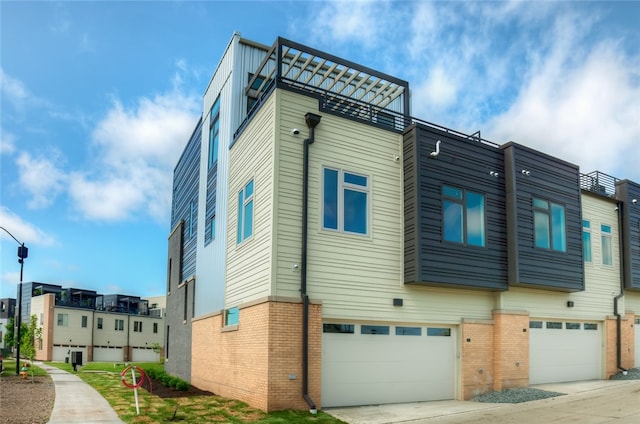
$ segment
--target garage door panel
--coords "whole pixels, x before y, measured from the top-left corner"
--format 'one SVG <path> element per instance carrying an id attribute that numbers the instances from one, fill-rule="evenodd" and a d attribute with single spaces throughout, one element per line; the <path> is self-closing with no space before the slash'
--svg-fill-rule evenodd
<path id="1" fill-rule="evenodd" d="M 455 393 L 455 336 L 427 336 L 426 327 L 421 329 L 420 335 L 394 335 L 394 326 L 390 326 L 389 334 L 358 334 L 361 328 L 356 325 L 352 334 L 323 333 L 322 394 L 323 406 L 342 406 L 452 399 Z"/>
<path id="2" fill-rule="evenodd" d="M 542 321 L 535 321 L 542 328 L 530 328 L 530 384 L 538 384 L 597 379 L 601 378 L 602 336 L 600 323 L 587 323 L 592 329 L 586 329 L 585 323 L 571 323 L 571 325 L 579 328 L 568 328 L 567 323 L 551 322 L 556 326 L 562 323 L 562 328 L 547 328 L 547 323 Z"/>

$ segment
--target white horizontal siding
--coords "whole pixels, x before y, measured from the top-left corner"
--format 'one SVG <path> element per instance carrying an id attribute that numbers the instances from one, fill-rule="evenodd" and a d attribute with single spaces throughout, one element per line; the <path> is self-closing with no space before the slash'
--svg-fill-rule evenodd
<path id="1" fill-rule="evenodd" d="M 276 284 L 275 294 L 282 296 L 299 297 L 300 275 L 292 266 L 300 263 L 301 233 L 303 140 L 309 135 L 303 116 L 308 112 L 320 114 L 322 119 L 315 132 L 315 143 L 310 146 L 308 288 L 310 298 L 323 301 L 323 317 L 338 319 L 417 322 L 436 322 L 459 323 L 462 318 L 490 319 L 495 302 L 495 294 L 489 292 L 421 287 L 417 286 L 407 287 L 403 285 L 403 180 L 402 160 L 396 161 L 396 156 L 401 156 L 402 135 L 320 112 L 317 100 L 289 92 L 279 91 L 279 131 L 277 203 Z M 321 230 L 321 179 L 323 166 L 338 168 L 368 176 L 370 180 L 370 233 L 367 237 Z M 393 298 L 404 298 L 404 307 L 393 307 Z M 300 128 L 301 134 L 295 138 L 290 132 L 292 128 Z"/>
<path id="2" fill-rule="evenodd" d="M 229 206 L 228 223 L 226 232 L 227 250 L 227 261 L 225 307 L 235 306 L 271 294 L 271 262 L 274 167 L 274 116 L 275 96 L 272 95 L 266 102 L 236 142 L 230 152 Z M 254 182 L 254 210 L 253 235 L 238 246 L 237 242 L 238 194 L 252 178 Z"/>

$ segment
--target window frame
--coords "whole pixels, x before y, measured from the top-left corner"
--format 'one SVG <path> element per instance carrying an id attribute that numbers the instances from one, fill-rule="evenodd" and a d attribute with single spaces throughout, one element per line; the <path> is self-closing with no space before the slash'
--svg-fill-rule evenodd
<path id="1" fill-rule="evenodd" d="M 255 179 L 251 178 L 238 193 L 238 206 L 237 229 L 237 245 L 240 245 L 252 238 L 254 233 L 255 213 Z M 246 219 L 250 215 L 250 220 Z"/>
<path id="2" fill-rule="evenodd" d="M 487 242 L 487 226 L 486 197 L 485 193 L 467 189 L 447 184 L 441 185 L 441 203 L 442 241 L 471 247 L 486 248 Z M 477 196 L 482 200 L 481 205 L 480 231 L 481 244 L 470 242 L 469 231 L 469 224 L 472 206 L 470 208 L 469 199 L 471 195 Z M 461 240 L 447 239 L 447 210 L 446 203 L 459 205 L 461 226 L 460 231 Z M 447 193 L 450 190 L 458 191 L 461 196 L 454 196 Z"/>
<path id="3" fill-rule="evenodd" d="M 88 326 L 88 316 L 86 315 L 82 315 L 81 318 L 81 328 L 87 328 Z"/>
<path id="4" fill-rule="evenodd" d="M 116 318 L 114 320 L 114 331 L 124 331 L 124 319 L 120 319 Z"/>
<path id="5" fill-rule="evenodd" d="M 102 330 L 103 328 L 103 318 L 101 317 L 97 317 L 96 327 L 98 330 Z"/>
<path id="6" fill-rule="evenodd" d="M 532 215 L 534 248 L 541 249 L 549 251 L 567 253 L 567 229 L 566 206 L 540 197 L 532 197 L 531 205 L 532 207 Z M 555 221 L 554 209 L 562 213 L 561 234 L 557 234 L 554 230 L 558 224 Z M 539 239 L 539 229 L 546 230 L 546 239 Z M 545 221 L 539 221 L 538 217 L 544 217 Z M 539 224 L 544 224 L 545 228 L 539 228 Z M 556 246 L 556 242 L 560 242 L 561 246 Z M 547 207 L 540 206 L 543 202 Z M 559 241 L 556 236 L 560 236 Z M 546 244 L 541 242 L 547 241 Z"/>
<path id="7" fill-rule="evenodd" d="M 321 229 L 334 232 L 369 237 L 371 232 L 371 195 L 372 197 L 371 178 L 369 175 L 358 172 L 349 171 L 339 168 L 328 166 L 322 166 L 321 221 Z M 364 195 L 364 208 L 355 201 L 352 208 L 347 207 L 349 203 L 346 193 L 351 193 Z M 359 231 L 360 224 L 347 229 L 346 227 L 350 225 L 348 221 L 356 220 L 360 221 L 364 216 L 364 231 Z M 334 185 L 333 181 L 329 184 L 327 176 L 328 171 L 336 174 L 335 187 L 329 187 Z M 335 218 L 335 224 L 328 222 L 330 217 L 329 211 L 333 211 Z M 356 179 L 364 179 L 365 184 L 359 184 Z M 354 219 L 347 218 L 353 211 Z M 335 201 L 335 205 L 328 206 Z M 327 193 L 330 188 L 331 193 Z M 363 199 L 355 199 L 360 201 Z M 349 177 L 351 181 L 347 180 Z"/>
<path id="8" fill-rule="evenodd" d="M 583 254 L 583 258 L 584 262 L 589 263 L 593 263 L 592 235 L 591 226 L 591 222 L 586 219 L 582 219 L 582 232 Z"/>
<path id="9" fill-rule="evenodd" d="M 57 319 L 57 326 L 64 327 L 69 327 L 69 314 L 59 313 L 58 312 Z"/>
<path id="10" fill-rule="evenodd" d="M 208 163 L 208 169 L 210 169 L 217 163 L 218 159 L 219 140 L 220 132 L 220 95 L 218 95 L 210 110 L 209 117 L 209 140 Z"/>
<path id="11" fill-rule="evenodd" d="M 600 226 L 601 234 L 601 263 L 603 266 L 612 267 L 614 263 L 613 246 L 613 236 L 612 238 L 613 229 L 612 225 L 608 224 L 602 224 L 602 222 Z"/>
<path id="12" fill-rule="evenodd" d="M 233 308 L 226 309 L 224 315 L 224 325 L 227 326 L 239 325 L 239 308 L 237 307 L 231 307 Z"/>

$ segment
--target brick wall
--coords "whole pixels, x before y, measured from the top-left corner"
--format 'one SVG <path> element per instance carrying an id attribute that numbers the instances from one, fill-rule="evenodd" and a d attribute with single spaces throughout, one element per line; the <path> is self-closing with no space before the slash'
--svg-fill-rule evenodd
<path id="1" fill-rule="evenodd" d="M 468 400 L 477 395 L 492 391 L 494 382 L 494 325 L 493 321 L 468 321 L 464 320 L 462 324 L 462 395 L 464 400 Z"/>
<path id="2" fill-rule="evenodd" d="M 240 308 L 239 325 L 223 328 L 221 313 L 194 320 L 193 324 L 191 381 L 194 386 L 226 397 L 239 399 L 255 407 L 268 411 L 284 409 L 308 409 L 307 405 L 302 396 L 302 304 L 298 302 L 268 301 Z M 320 393 L 321 357 L 321 306 L 312 304 L 309 308 L 309 377 L 308 384 L 309 394 L 319 409 L 321 405 Z"/>
<path id="3" fill-rule="evenodd" d="M 494 323 L 494 350 L 495 354 L 494 361 L 494 390 L 501 390 L 516 387 L 526 387 L 529 383 L 529 317 L 528 313 L 496 310 L 492 312 Z"/>
<path id="4" fill-rule="evenodd" d="M 621 323 L 621 363 L 622 367 L 628 369 L 634 367 L 635 358 L 634 343 L 634 314 L 628 313 L 622 316 Z M 618 372 L 617 363 L 617 319 L 614 317 L 606 319 L 606 373 L 605 377 L 608 378 Z"/>

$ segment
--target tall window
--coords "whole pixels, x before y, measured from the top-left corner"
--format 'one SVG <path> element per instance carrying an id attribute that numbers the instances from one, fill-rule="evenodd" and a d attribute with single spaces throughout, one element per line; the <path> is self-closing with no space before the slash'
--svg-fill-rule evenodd
<path id="1" fill-rule="evenodd" d="M 124 320 L 120 319 L 115 319 L 115 331 L 124 331 Z"/>
<path id="2" fill-rule="evenodd" d="M 535 247 L 565 252 L 566 250 L 566 237 L 565 210 L 564 206 L 540 199 L 534 197 L 533 202 L 535 241 Z"/>
<path id="3" fill-rule="evenodd" d="M 103 329 L 103 318 L 99 318 L 101 317 L 97 318 L 97 329 Z"/>
<path id="4" fill-rule="evenodd" d="M 211 240 L 215 240 L 215 231 L 216 218 L 214 214 L 210 219 L 210 234 Z"/>
<path id="5" fill-rule="evenodd" d="M 442 186 L 442 193 L 443 215 L 443 237 L 445 241 L 453 242 L 476 246 L 485 247 L 485 203 L 484 196 L 481 194 L 449 186 Z"/>
<path id="6" fill-rule="evenodd" d="M 66 314 L 58 313 L 57 318 L 57 325 L 59 326 L 68 327 L 69 323 L 68 318 L 68 314 Z"/>
<path id="7" fill-rule="evenodd" d="M 134 321 L 134 332 L 142 332 L 142 321 Z"/>
<path id="8" fill-rule="evenodd" d="M 209 137 L 209 145 L 208 168 L 210 168 L 217 162 L 218 156 L 219 132 L 219 116 L 220 98 L 218 97 L 214 103 L 211 109 L 209 121 L 210 122 Z"/>
<path id="9" fill-rule="evenodd" d="M 153 323 L 153 332 L 154 334 L 158 333 L 158 323 Z"/>
<path id="10" fill-rule="evenodd" d="M 239 193 L 238 198 L 238 219 L 237 242 L 239 244 L 253 235 L 253 214 L 254 204 L 253 200 L 254 190 L 254 182 L 252 178 Z"/>
<path id="11" fill-rule="evenodd" d="M 602 224 L 601 227 L 601 237 L 602 259 L 602 265 L 613 265 L 612 242 L 611 226 Z"/>
<path id="12" fill-rule="evenodd" d="M 583 220 L 583 256 L 585 262 L 592 262 L 591 236 L 591 232 L 590 221 L 586 220 Z"/>
<path id="13" fill-rule="evenodd" d="M 83 328 L 87 328 L 88 324 L 88 317 L 83 315 L 81 318 L 81 327 Z"/>
<path id="14" fill-rule="evenodd" d="M 193 199 L 190 204 L 189 230 L 189 238 L 191 238 L 196 234 L 197 216 L 197 202 Z"/>
<path id="15" fill-rule="evenodd" d="M 323 228 L 351 233 L 368 234 L 368 208 L 369 178 L 365 176 L 340 170 L 325 168 L 323 179 L 324 183 L 323 192 Z"/>

